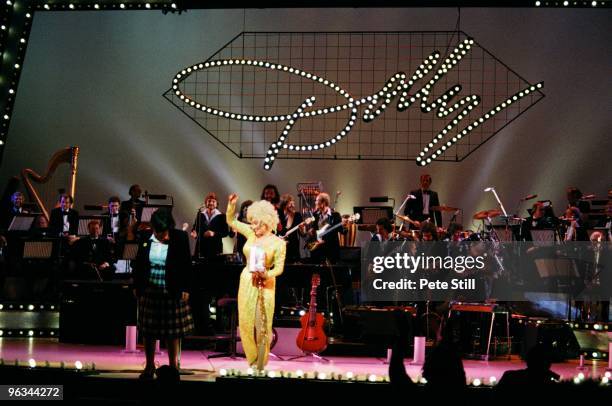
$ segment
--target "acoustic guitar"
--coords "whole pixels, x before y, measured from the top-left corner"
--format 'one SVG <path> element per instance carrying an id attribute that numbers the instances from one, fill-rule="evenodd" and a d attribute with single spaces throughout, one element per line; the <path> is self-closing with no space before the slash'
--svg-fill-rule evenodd
<path id="1" fill-rule="evenodd" d="M 305 353 L 313 353 L 317 354 L 323 351 L 327 348 L 327 337 L 323 329 L 325 319 L 322 313 L 317 313 L 317 305 L 316 301 L 317 295 L 317 288 L 320 284 L 320 274 L 313 274 L 311 281 L 311 286 L 310 303 L 308 312 L 301 317 L 301 329 L 296 339 L 297 346 Z"/>

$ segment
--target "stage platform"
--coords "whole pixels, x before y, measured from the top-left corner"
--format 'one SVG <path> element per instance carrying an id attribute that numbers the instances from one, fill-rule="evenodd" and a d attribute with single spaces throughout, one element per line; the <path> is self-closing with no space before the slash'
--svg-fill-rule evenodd
<path id="1" fill-rule="evenodd" d="M 47 361 L 50 368 L 59 368 L 63 361 L 65 369 L 74 369 L 76 360 L 81 362 L 83 372 L 94 372 L 97 377 L 129 379 L 137 379 L 144 365 L 144 354 L 140 348 L 138 353 L 125 353 L 122 347 L 85 345 L 61 343 L 54 339 L 26 338 L 22 339 L 10 338 L 0 338 L 0 357 L 6 365 L 14 366 L 17 360 L 19 366 L 27 367 L 31 359 L 35 360 L 37 368 L 44 368 Z M 294 378 L 299 370 L 307 377 L 324 376 L 329 379 L 333 376 L 353 376 L 357 379 L 372 380 L 374 375 L 377 382 L 386 383 L 388 374 L 388 365 L 385 359 L 368 357 L 344 357 L 334 356 L 326 357 L 327 362 L 307 357 L 295 360 L 283 359 L 272 356 L 266 370 L 276 377 L 290 373 Z M 181 380 L 194 381 L 213 382 L 219 377 L 232 372 L 246 376 L 249 371 L 245 359 L 218 358 L 208 359 L 209 351 L 184 350 L 181 357 L 181 369 L 186 371 Z M 492 377 L 498 381 L 505 371 L 525 368 L 525 362 L 516 356 L 488 361 L 467 360 L 463 361 L 468 383 L 473 383 L 476 378 L 484 385 L 488 384 Z M 579 368 L 579 360 L 570 360 L 565 362 L 553 364 L 552 370 L 561 376 L 561 380 L 571 380 L 582 372 L 586 378 L 601 379 L 606 372 L 607 362 L 602 360 L 586 360 L 583 368 Z M 414 365 L 408 358 L 405 362 L 407 372 L 415 382 L 419 382 L 422 365 Z M 167 353 L 163 350 L 155 357 L 159 365 L 167 364 Z"/>

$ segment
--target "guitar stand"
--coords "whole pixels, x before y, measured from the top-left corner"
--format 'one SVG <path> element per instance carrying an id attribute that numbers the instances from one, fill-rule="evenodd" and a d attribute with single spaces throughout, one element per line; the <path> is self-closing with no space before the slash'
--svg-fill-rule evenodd
<path id="1" fill-rule="evenodd" d="M 287 361 L 292 361 L 299 360 L 304 358 L 308 358 L 313 361 L 316 362 L 322 362 L 329 363 L 330 361 L 326 358 L 322 357 L 315 353 L 307 353 L 303 352 L 302 355 L 295 356 L 291 358 L 287 359 Z"/>

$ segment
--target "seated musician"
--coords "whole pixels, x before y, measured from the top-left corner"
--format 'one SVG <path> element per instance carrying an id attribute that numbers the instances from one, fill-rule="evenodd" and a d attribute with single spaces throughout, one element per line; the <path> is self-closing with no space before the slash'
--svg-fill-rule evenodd
<path id="1" fill-rule="evenodd" d="M 61 194 L 58 201 L 59 207 L 53 209 L 50 214 L 49 232 L 50 236 L 74 236 L 78 234 L 78 230 L 79 214 L 76 210 L 72 209 L 73 201 L 72 196 L 65 194 Z"/>
<path id="2" fill-rule="evenodd" d="M 550 201 L 539 201 L 533 204 L 531 211 L 529 209 L 530 216 L 525 219 L 522 229 L 523 239 L 527 241 L 532 241 L 531 230 L 554 229 L 558 226 L 558 220 L 555 216 Z"/>
<path id="3" fill-rule="evenodd" d="M 375 241 L 382 242 L 388 241 L 392 239 L 393 226 L 390 220 L 386 217 L 381 217 L 383 218 L 378 219 L 376 223 L 376 234 L 373 235 L 371 241 Z"/>
<path id="4" fill-rule="evenodd" d="M 567 199 L 568 203 L 567 208 L 576 207 L 580 212 L 580 218 L 581 222 L 586 223 L 588 219 L 588 214 L 591 210 L 591 207 L 589 201 L 583 199 L 583 194 L 578 188 L 574 187 L 568 187 L 566 191 Z"/>
<path id="5" fill-rule="evenodd" d="M 423 174 L 420 178 L 420 189 L 414 190 L 409 193 L 416 198 L 408 200 L 404 212 L 405 215 L 418 222 L 422 222 L 428 219 L 437 226 L 442 226 L 442 217 L 440 211 L 432 211 L 430 208 L 434 206 L 440 206 L 437 192 L 430 190 L 432 179 L 429 174 Z"/>
<path id="6" fill-rule="evenodd" d="M 198 212 L 191 231 L 191 237 L 197 239 L 195 255 L 202 259 L 213 260 L 223 253 L 223 246 L 222 239 L 230 234 L 225 214 L 218 209 L 218 201 L 215 192 L 209 192 L 204 199 L 204 206 Z"/>
<path id="7" fill-rule="evenodd" d="M 21 192 L 16 192 L 11 195 L 11 206 L 3 216 L 2 221 L 0 228 L 4 230 L 7 230 L 15 216 L 22 214 L 26 214 L 30 212 L 24 208 L 23 209 L 24 197 Z"/>
<path id="8" fill-rule="evenodd" d="M 346 233 L 347 220 L 342 218 L 341 215 L 330 207 L 330 196 L 326 193 L 320 193 L 317 197 L 315 203 L 316 210 L 314 214 L 314 220 L 309 227 L 308 233 L 311 240 L 319 243 L 311 252 L 311 259 L 317 263 L 327 260 L 333 263 L 339 259 L 340 251 L 339 232 Z M 326 234 L 321 238 L 317 238 L 317 231 L 333 227 L 342 223 L 342 227 Z"/>
<path id="9" fill-rule="evenodd" d="M 566 225 L 565 236 L 565 241 L 589 241 L 588 231 L 587 228 L 586 223 L 583 219 L 583 215 L 578 207 L 571 206 L 567 208 L 563 221 Z"/>
<path id="10" fill-rule="evenodd" d="M 429 222 L 422 222 L 421 225 L 420 229 L 421 237 L 421 241 L 426 241 L 430 242 L 433 241 L 437 241 L 439 240 L 438 236 L 438 232 L 437 228 L 433 223 Z"/>
<path id="11" fill-rule="evenodd" d="M 97 220 L 93 220 L 88 223 L 88 236 L 78 239 L 74 244 L 71 253 L 74 261 L 77 274 L 75 276 L 80 279 L 97 278 L 97 271 L 103 279 L 110 279 L 114 271 L 114 256 L 111 242 L 106 238 L 101 236 L 102 230 L 101 223 Z"/>
<path id="12" fill-rule="evenodd" d="M 285 194 L 281 196 L 279 208 L 279 216 L 281 228 L 279 232 L 279 236 L 285 236 L 286 233 L 293 228 L 301 224 L 303 220 L 301 213 L 296 212 L 295 201 L 292 195 L 288 194 Z M 287 243 L 287 250 L 286 257 L 289 262 L 297 261 L 301 258 L 300 251 L 300 235 L 305 236 L 305 226 L 301 225 L 295 232 L 286 237 Z"/>
<path id="13" fill-rule="evenodd" d="M 29 231 L 30 238 L 42 238 L 48 236 L 49 232 L 49 223 L 44 215 L 40 215 L 36 216 Z"/>

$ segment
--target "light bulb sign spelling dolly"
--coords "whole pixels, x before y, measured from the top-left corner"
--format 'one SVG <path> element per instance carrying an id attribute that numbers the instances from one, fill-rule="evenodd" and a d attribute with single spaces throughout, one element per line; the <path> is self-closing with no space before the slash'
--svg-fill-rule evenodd
<path id="1" fill-rule="evenodd" d="M 281 150 L 297 152 L 322 150 L 332 146 L 350 135 L 351 131 L 359 119 L 366 123 L 371 122 L 384 113 L 388 106 L 397 100 L 396 108 L 401 113 L 416 103 L 420 103 L 421 113 L 435 113 L 438 119 L 448 119 L 447 123 L 421 150 L 416 158 L 417 165 L 426 166 L 442 155 L 451 147 L 475 129 L 527 96 L 543 87 L 543 82 L 532 85 L 528 85 L 500 101 L 477 118 L 470 118 L 472 110 L 482 102 L 481 95 L 472 94 L 459 99 L 462 88 L 461 83 L 451 87 L 435 99 L 431 100 L 434 86 L 456 67 L 459 62 L 469 53 L 474 43 L 473 39 L 467 38 L 459 43 L 438 66 L 441 56 L 438 51 L 433 51 L 419 66 L 410 77 L 405 73 L 400 71 L 391 76 L 380 90 L 368 96 L 357 98 L 339 85 L 325 78 L 291 66 L 261 60 L 232 58 L 211 60 L 187 67 L 175 75 L 172 82 L 172 92 L 186 105 L 212 115 L 231 120 L 259 123 L 274 122 L 282 122 L 286 124 L 277 139 L 268 146 L 263 165 L 264 169 L 270 170 Z M 288 73 L 327 86 L 343 98 L 344 102 L 333 106 L 316 106 L 316 96 L 308 96 L 295 110 L 276 115 L 254 115 L 241 112 L 226 111 L 219 107 L 207 105 L 197 101 L 194 96 L 185 93 L 180 84 L 196 72 L 214 68 L 241 65 Z M 345 111 L 348 115 L 343 127 L 335 134 L 319 142 L 307 144 L 297 144 L 290 141 L 291 131 L 299 120 L 336 113 Z M 428 75 L 432 76 L 419 90 L 413 90 L 414 86 Z"/>

